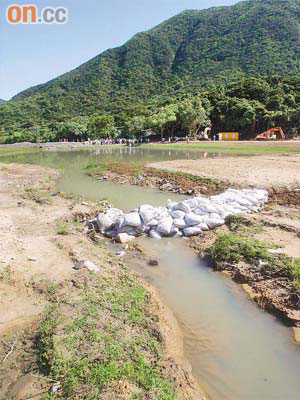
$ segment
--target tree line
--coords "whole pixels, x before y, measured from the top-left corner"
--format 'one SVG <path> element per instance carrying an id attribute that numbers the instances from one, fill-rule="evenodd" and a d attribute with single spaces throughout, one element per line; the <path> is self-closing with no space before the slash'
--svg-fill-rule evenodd
<path id="1" fill-rule="evenodd" d="M 136 138 L 146 132 L 159 139 L 184 136 L 193 136 L 207 127 L 211 127 L 213 134 L 223 131 L 239 131 L 243 140 L 253 138 L 259 133 L 271 127 L 281 126 L 289 137 L 297 136 L 300 132 L 300 78 L 280 77 L 276 76 L 268 77 L 240 77 L 228 85 L 217 85 L 201 90 L 194 94 L 179 91 L 157 96 L 143 102 L 116 102 L 106 109 L 94 112 L 90 115 L 80 115 L 71 117 L 67 115 L 60 115 L 47 104 L 38 106 L 42 107 L 43 119 L 32 112 L 32 118 L 27 115 L 18 114 L 18 101 L 7 103 L 0 108 L 0 141 L 6 143 L 29 141 L 33 142 L 42 141 L 57 141 L 62 139 L 75 140 L 99 139 Z M 14 123 L 9 124 L 10 113 L 14 115 Z M 55 106 L 59 110 L 59 103 Z"/>

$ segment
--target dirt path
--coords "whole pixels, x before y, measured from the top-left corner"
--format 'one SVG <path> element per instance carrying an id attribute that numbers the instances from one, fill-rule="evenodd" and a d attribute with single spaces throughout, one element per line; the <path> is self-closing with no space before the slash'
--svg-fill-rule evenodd
<path id="1" fill-rule="evenodd" d="M 29 398 L 42 399 L 51 387 L 38 372 L 34 347 L 41 316 L 46 308 L 53 305 L 53 297 L 58 297 L 70 302 L 80 299 L 82 279 L 92 279 L 87 270 L 77 272 L 73 265 L 80 260 L 89 260 L 101 268 L 101 275 L 113 279 L 117 290 L 118 284 L 117 277 L 125 268 L 119 258 L 110 253 L 104 240 L 95 244 L 84 232 L 84 224 L 79 221 L 95 214 L 100 205 L 90 204 L 55 193 L 55 180 L 58 175 L 56 171 L 35 166 L 8 164 L 0 164 L 0 344 L 0 398 L 22 400 Z M 151 313 L 147 318 L 158 323 L 159 331 L 164 343 L 163 362 L 166 371 L 172 371 L 172 378 L 176 383 L 177 398 L 184 400 L 199 400 L 202 396 L 185 360 L 183 354 L 182 338 L 175 319 L 170 312 L 162 303 L 153 289 L 142 283 L 150 294 L 150 303 Z M 114 396 L 121 399 L 131 398 L 130 383 L 126 389 L 116 386 L 113 390 L 123 390 L 123 397 Z M 71 318 L 72 313 L 68 312 L 66 317 Z M 56 298 L 55 305 L 59 307 Z"/>
<path id="2" fill-rule="evenodd" d="M 215 179 L 233 184 L 247 186 L 263 187 L 268 188 L 276 186 L 285 187 L 296 187 L 300 186 L 300 155 L 276 155 L 268 156 L 264 156 L 229 158 L 189 160 L 178 160 L 155 163 L 148 166 L 161 169 L 187 173 L 198 176 Z"/>

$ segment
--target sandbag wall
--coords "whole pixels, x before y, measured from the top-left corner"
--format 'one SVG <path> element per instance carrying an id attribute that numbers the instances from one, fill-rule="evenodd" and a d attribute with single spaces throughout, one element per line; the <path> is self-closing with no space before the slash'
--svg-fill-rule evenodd
<path id="1" fill-rule="evenodd" d="M 245 189 L 239 190 L 233 189 L 229 189 L 221 194 L 207 198 L 202 196 L 187 199 L 181 202 L 175 202 L 168 200 L 166 207 L 154 207 L 150 205 L 142 205 L 138 208 L 126 214 L 117 208 L 112 208 L 97 216 L 97 224 L 101 233 L 107 237 L 114 238 L 123 233 L 135 237 L 143 235 L 148 235 L 153 238 L 158 239 L 165 237 L 188 237 L 198 235 L 203 231 L 212 229 L 225 223 L 225 218 L 231 215 L 243 213 L 258 212 L 264 205 L 268 198 L 268 191 L 261 189 Z"/>

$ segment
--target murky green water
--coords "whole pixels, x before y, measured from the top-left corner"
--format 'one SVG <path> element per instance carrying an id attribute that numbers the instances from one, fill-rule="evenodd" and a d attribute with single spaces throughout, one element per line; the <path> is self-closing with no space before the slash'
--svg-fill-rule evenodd
<path id="1" fill-rule="evenodd" d="M 300 400 L 300 351 L 293 342 L 290 331 L 274 318 L 258 308 L 253 302 L 249 301 L 240 287 L 221 275 L 210 270 L 187 246 L 184 240 L 164 240 L 159 242 L 143 238 L 142 243 L 159 258 L 160 264 L 156 267 L 133 265 L 148 281 L 158 288 L 165 301 L 173 311 L 182 327 L 186 354 L 193 367 L 193 373 L 207 393 L 209 399 L 216 400 Z M 111 160 L 122 161 L 135 160 L 160 160 L 213 157 L 212 153 L 169 151 L 130 148 L 114 149 L 83 150 L 70 152 L 51 152 L 21 155 L 7 158 L 0 157 L 0 161 L 38 164 L 63 169 L 63 174 L 58 184 L 60 190 L 83 195 L 92 200 L 108 198 L 118 207 L 128 210 L 142 203 L 149 203 L 155 205 L 163 205 L 169 197 L 176 198 L 181 196 L 130 186 L 113 184 L 97 181 L 85 175 L 84 169 L 90 161 Z"/>

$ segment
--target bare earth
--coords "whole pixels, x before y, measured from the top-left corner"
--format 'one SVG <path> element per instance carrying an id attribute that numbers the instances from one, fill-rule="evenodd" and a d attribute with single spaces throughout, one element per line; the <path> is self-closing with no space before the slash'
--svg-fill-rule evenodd
<path id="1" fill-rule="evenodd" d="M 81 260 L 89 260 L 101 267 L 102 272 L 108 269 L 116 269 L 121 261 L 107 250 L 105 243 L 100 247 L 94 244 L 83 231 L 83 225 L 76 226 L 70 235 L 58 235 L 58 231 L 63 222 L 75 215 L 95 215 L 96 210 L 95 205 L 81 202 L 55 193 L 55 180 L 59 174 L 55 171 L 36 166 L 8 164 L 0 164 L 0 366 L 0 399 L 8 391 L 11 399 L 22 400 L 31 398 L 38 399 L 44 398 L 40 393 L 43 386 L 37 377 L 31 374 L 24 375 L 22 364 L 18 363 L 19 357 L 27 351 L 22 339 L 24 330 L 33 327 L 48 304 L 45 288 L 52 283 L 58 284 L 65 290 L 75 290 L 71 283 L 78 273 L 74 268 L 74 262 Z M 175 360 L 174 376 L 178 382 L 178 399 L 187 400 L 203 398 L 184 358 L 181 333 L 175 320 L 171 313 L 162 303 L 154 290 L 147 286 L 151 296 L 151 307 L 159 322 L 160 330 L 165 342 L 167 359 Z M 8 344 L 15 343 L 10 354 Z"/>
<path id="2" fill-rule="evenodd" d="M 296 187 L 300 185 L 300 155 L 267 155 L 251 157 L 236 157 L 213 159 L 183 160 L 178 160 L 155 163 L 148 165 L 151 167 L 173 171 L 189 173 L 195 175 L 210 178 L 218 179 L 218 180 L 244 186 L 250 186 L 270 188 L 275 186 L 286 187 Z"/>

